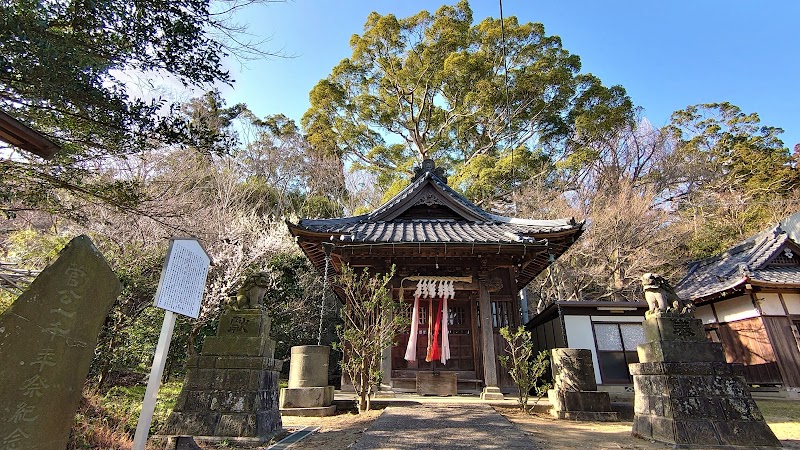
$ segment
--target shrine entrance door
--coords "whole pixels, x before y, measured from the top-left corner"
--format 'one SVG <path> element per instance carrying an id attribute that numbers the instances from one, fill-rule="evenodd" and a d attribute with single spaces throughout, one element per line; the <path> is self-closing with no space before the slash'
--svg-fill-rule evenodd
<path id="1" fill-rule="evenodd" d="M 429 362 L 425 361 L 428 344 L 430 299 L 420 299 L 419 329 L 416 349 L 417 361 L 408 362 L 404 358 L 410 333 L 410 327 L 397 336 L 397 345 L 392 347 L 392 387 L 401 390 L 411 390 L 415 389 L 412 382 L 416 377 L 416 372 L 423 371 L 443 371 L 456 372 L 458 377 L 458 387 L 459 391 L 469 392 L 480 388 L 482 377 L 477 377 L 474 347 L 477 343 L 474 308 L 474 301 L 467 298 L 462 299 L 448 300 L 448 314 L 449 342 L 451 357 L 444 365 L 438 360 Z M 439 304 L 440 299 L 434 299 L 433 304 L 434 309 Z"/>

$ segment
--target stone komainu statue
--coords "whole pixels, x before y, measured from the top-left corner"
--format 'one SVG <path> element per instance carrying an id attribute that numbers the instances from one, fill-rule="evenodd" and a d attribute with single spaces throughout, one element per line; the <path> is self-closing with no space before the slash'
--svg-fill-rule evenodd
<path id="1" fill-rule="evenodd" d="M 228 307 L 235 310 L 242 309 L 258 309 L 262 306 L 270 284 L 270 277 L 268 273 L 264 272 L 257 272 L 250 275 L 244 280 L 243 284 L 236 292 L 235 297 L 232 297 Z"/>
<path id="2" fill-rule="evenodd" d="M 653 315 L 666 316 L 694 316 L 695 305 L 689 301 L 681 300 L 666 280 L 660 275 L 652 273 L 645 273 L 641 278 L 645 299 L 648 304 L 649 308 L 645 315 L 647 318 Z"/>

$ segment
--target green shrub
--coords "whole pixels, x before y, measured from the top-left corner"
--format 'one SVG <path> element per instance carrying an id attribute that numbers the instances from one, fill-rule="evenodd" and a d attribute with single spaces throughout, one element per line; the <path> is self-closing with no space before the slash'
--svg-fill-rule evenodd
<path id="1" fill-rule="evenodd" d="M 512 334 L 508 327 L 500 328 L 500 333 L 505 340 L 507 354 L 499 356 L 501 364 L 507 368 L 519 391 L 518 401 L 521 408 L 528 413 L 532 407 L 528 406 L 530 394 L 534 393 L 538 401 L 550 387 L 550 383 L 540 383 L 540 379 L 545 372 L 549 364 L 549 351 L 540 352 L 534 356 L 532 335 L 521 326 Z"/>

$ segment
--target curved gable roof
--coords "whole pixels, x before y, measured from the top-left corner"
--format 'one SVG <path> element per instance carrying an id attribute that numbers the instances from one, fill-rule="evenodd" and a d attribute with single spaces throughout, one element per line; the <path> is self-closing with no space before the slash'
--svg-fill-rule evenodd
<path id="1" fill-rule="evenodd" d="M 797 246 L 798 226 L 800 222 L 800 213 L 796 213 L 775 225 L 740 242 L 719 255 L 690 263 L 688 272 L 675 288 L 677 294 L 682 298 L 701 302 L 740 288 L 747 283 L 771 285 L 800 286 L 800 267 L 773 267 L 768 264 L 785 246 Z"/>
<path id="2" fill-rule="evenodd" d="M 506 243 L 529 243 L 537 238 L 541 239 L 550 234 L 580 234 L 583 223 L 577 223 L 572 219 L 544 220 L 533 220 L 513 218 L 488 213 L 451 188 L 431 169 L 422 174 L 392 198 L 371 213 L 357 216 L 327 219 L 302 219 L 296 224 L 288 224 L 293 235 L 303 232 L 318 234 L 338 235 L 342 241 L 383 243 L 416 242 Z M 417 205 L 436 205 L 448 209 L 453 217 L 441 218 L 408 218 L 403 215 Z"/>
<path id="3" fill-rule="evenodd" d="M 413 247 L 419 252 L 423 246 L 447 254 L 462 254 L 456 257 L 478 258 L 486 254 L 516 255 L 519 267 L 515 275 L 517 286 L 524 286 L 567 250 L 583 232 L 583 222 L 578 223 L 573 219 L 545 220 L 529 220 L 500 216 L 485 211 L 448 186 L 445 180 L 432 166 L 432 162 L 428 161 L 428 170 L 418 171 L 418 175 L 407 187 L 371 213 L 357 216 L 327 219 L 302 219 L 296 224 L 287 221 L 287 226 L 301 248 L 318 270 L 323 271 L 325 258 L 321 242 L 333 242 L 338 247 L 371 254 L 374 246 L 377 254 L 385 249 L 395 255 L 395 247 L 401 252 Z"/>
<path id="4" fill-rule="evenodd" d="M 468 221 L 476 222 L 491 221 L 490 215 L 451 188 L 433 171 L 427 171 L 419 177 L 384 204 L 370 214 L 368 220 L 374 222 L 390 220 L 396 218 L 413 206 L 420 203 L 444 205 L 457 215 Z"/>

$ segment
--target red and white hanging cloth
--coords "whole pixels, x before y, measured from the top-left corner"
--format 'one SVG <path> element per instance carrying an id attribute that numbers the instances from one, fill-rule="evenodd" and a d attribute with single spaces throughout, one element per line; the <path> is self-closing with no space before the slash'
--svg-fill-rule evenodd
<path id="1" fill-rule="evenodd" d="M 426 361 L 438 360 L 445 365 L 450 358 L 449 333 L 449 309 L 447 303 L 448 298 L 453 299 L 455 295 L 454 280 L 422 279 L 418 281 L 417 288 L 414 294 L 414 301 L 410 334 L 404 359 L 408 361 L 416 361 L 416 349 L 419 332 L 420 308 L 420 298 L 429 298 L 429 312 L 427 320 L 428 326 L 428 344 L 426 354 Z M 437 297 L 441 300 L 435 301 Z"/>
<path id="2" fill-rule="evenodd" d="M 442 343 L 440 359 L 442 364 L 446 364 L 451 356 L 449 342 L 449 324 L 450 318 L 447 298 L 453 299 L 455 295 L 454 281 L 441 281 L 439 287 L 439 295 L 442 299 L 442 311 L 444 315 L 441 328 L 442 330 Z"/>
<path id="3" fill-rule="evenodd" d="M 411 328 L 406 351 L 404 359 L 408 361 L 416 361 L 416 348 L 419 329 L 419 320 L 420 304 L 419 300 L 422 295 L 422 281 L 418 282 L 416 290 L 414 294 L 414 300 L 411 323 Z"/>

